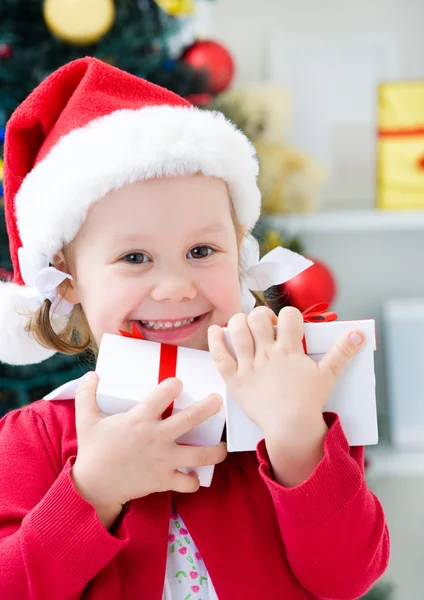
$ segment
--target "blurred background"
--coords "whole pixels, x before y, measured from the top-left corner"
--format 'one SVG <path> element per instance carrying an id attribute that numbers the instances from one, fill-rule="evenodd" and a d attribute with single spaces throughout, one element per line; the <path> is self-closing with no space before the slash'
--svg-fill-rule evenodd
<path id="1" fill-rule="evenodd" d="M 174 90 L 198 106 L 222 111 L 250 137 L 256 148 L 260 164 L 260 181 L 265 213 L 256 231 L 264 252 L 281 243 L 314 259 L 316 265 L 271 294 L 278 305 L 291 304 L 303 310 L 318 302 L 327 302 L 341 319 L 376 319 L 378 348 L 375 355 L 380 444 L 367 450 L 369 483 L 384 504 L 392 536 L 392 558 L 387 574 L 366 598 L 377 600 L 423 600 L 424 577 L 420 569 L 424 556 L 424 381 L 421 377 L 424 361 L 424 280 L 422 263 L 424 253 L 424 1 L 415 0 L 0 0 L 0 155 L 7 119 L 20 101 L 49 73 L 72 58 L 91 55 Z M 34 400 L 90 368 L 88 359 L 55 357 L 36 367 L 10 367 L 0 363 L 0 415 Z M 0 278 L 11 277 L 4 217 L 0 215 Z"/>

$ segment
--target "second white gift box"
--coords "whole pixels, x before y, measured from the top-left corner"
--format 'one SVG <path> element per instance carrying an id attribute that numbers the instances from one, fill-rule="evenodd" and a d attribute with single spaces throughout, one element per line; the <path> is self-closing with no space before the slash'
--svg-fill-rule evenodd
<path id="1" fill-rule="evenodd" d="M 375 388 L 374 353 L 376 349 L 375 323 L 372 319 L 361 321 L 339 321 L 316 323 L 305 323 L 304 347 L 308 355 L 317 362 L 324 356 L 343 334 L 353 329 L 362 331 L 367 339 L 360 351 L 351 361 L 339 377 L 325 407 L 325 411 L 338 413 L 339 417 L 348 441 L 351 446 L 373 445 L 378 443 L 378 432 Z M 227 441 L 229 452 L 254 450 L 263 436 L 262 431 L 249 419 L 231 396 L 227 394 L 225 399 L 226 413 Z M 232 352 L 228 332 L 225 331 L 227 345 Z M 258 404 L 262 399 L 258 398 Z"/>

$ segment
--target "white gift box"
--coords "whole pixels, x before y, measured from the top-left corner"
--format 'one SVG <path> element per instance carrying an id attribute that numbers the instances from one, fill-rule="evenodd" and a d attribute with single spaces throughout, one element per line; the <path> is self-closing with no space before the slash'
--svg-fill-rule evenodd
<path id="1" fill-rule="evenodd" d="M 366 340 L 361 350 L 351 361 L 339 377 L 326 405 L 324 410 L 338 414 L 348 441 L 351 446 L 373 445 L 378 443 L 378 434 L 375 387 L 374 354 L 376 348 L 375 323 L 372 319 L 362 321 L 340 321 L 313 323 L 305 323 L 305 341 L 307 353 L 313 360 L 319 361 L 324 355 L 343 334 L 352 329 L 363 331 Z M 225 398 L 227 438 L 229 452 L 254 450 L 263 436 L 262 431 L 249 419 L 231 396 L 227 394 Z M 225 331 L 227 345 L 232 352 L 228 331 Z"/>
<path id="2" fill-rule="evenodd" d="M 114 414 L 127 411 L 145 399 L 158 386 L 161 361 L 167 360 L 162 344 L 108 334 L 105 334 L 101 342 L 96 369 L 99 379 L 97 394 L 97 402 L 101 410 L 108 414 Z M 183 392 L 176 398 L 172 409 L 173 413 L 183 409 L 213 392 L 217 392 L 225 398 L 225 385 L 216 368 L 209 352 L 178 347 L 174 347 L 176 354 L 176 363 L 173 370 L 172 365 L 167 365 L 168 376 L 175 376 L 183 382 L 184 386 Z M 219 413 L 178 439 L 179 444 L 216 446 L 221 441 L 225 420 L 225 411 L 224 406 Z M 198 474 L 201 485 L 206 487 L 210 485 L 214 469 L 213 465 L 195 469 Z"/>

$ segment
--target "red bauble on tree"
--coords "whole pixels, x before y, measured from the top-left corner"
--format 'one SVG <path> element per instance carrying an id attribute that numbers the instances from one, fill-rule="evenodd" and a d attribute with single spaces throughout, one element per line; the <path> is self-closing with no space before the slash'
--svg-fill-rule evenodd
<path id="1" fill-rule="evenodd" d="M 336 293 L 336 282 L 328 266 L 312 257 L 307 257 L 315 263 L 303 272 L 281 286 L 280 289 L 284 297 L 284 305 L 294 306 L 302 312 L 315 304 L 326 303 L 330 306 L 334 300 Z"/>
<path id="2" fill-rule="evenodd" d="M 12 46 L 9 44 L 5 43 L 1 43 L 0 46 L 0 59 L 7 59 L 11 57 L 13 53 Z"/>
<path id="3" fill-rule="evenodd" d="M 212 95 L 208 93 L 193 93 L 195 94 L 191 94 L 184 99 L 188 100 L 191 103 L 198 106 L 206 106 L 210 104 L 212 100 Z"/>
<path id="4" fill-rule="evenodd" d="M 229 51 L 220 44 L 213 41 L 208 40 L 195 43 L 186 50 L 181 59 L 196 69 L 206 71 L 208 75 L 208 86 L 211 93 L 217 94 L 225 90 L 233 79 L 234 73 L 234 61 Z"/>

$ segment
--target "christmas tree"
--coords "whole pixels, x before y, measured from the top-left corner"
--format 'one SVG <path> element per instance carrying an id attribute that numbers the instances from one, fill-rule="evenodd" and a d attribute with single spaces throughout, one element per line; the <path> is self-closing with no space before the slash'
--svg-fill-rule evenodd
<path id="1" fill-rule="evenodd" d="M 38 0 L 0 0 L 0 125 L 5 122 L 15 108 L 48 74 L 67 62 L 87 55 L 94 56 L 118 67 L 166 87 L 185 97 L 207 91 L 207 78 L 204 72 L 194 68 L 182 60 L 175 60 L 171 57 L 168 40 L 177 35 L 183 21 L 178 18 L 179 13 L 175 6 L 180 4 L 182 15 L 185 2 L 157 2 L 153 0 L 117 0 L 114 5 L 111 0 L 104 0 L 106 11 L 109 6 L 111 28 L 102 36 L 102 16 L 98 11 L 99 1 L 94 4 L 96 9 L 91 15 L 90 8 L 91 0 L 80 0 L 74 3 L 81 11 L 80 21 L 82 30 L 80 36 L 71 26 L 68 36 L 64 30 L 67 22 L 56 24 L 63 4 L 63 20 L 68 16 L 65 10 L 71 3 L 67 0 L 44 1 Z M 175 5 L 174 9 L 170 15 L 159 6 Z M 88 19 L 91 24 L 91 35 L 87 36 Z M 48 8 L 53 5 L 50 18 Z M 62 37 L 53 35 L 52 30 Z"/>

